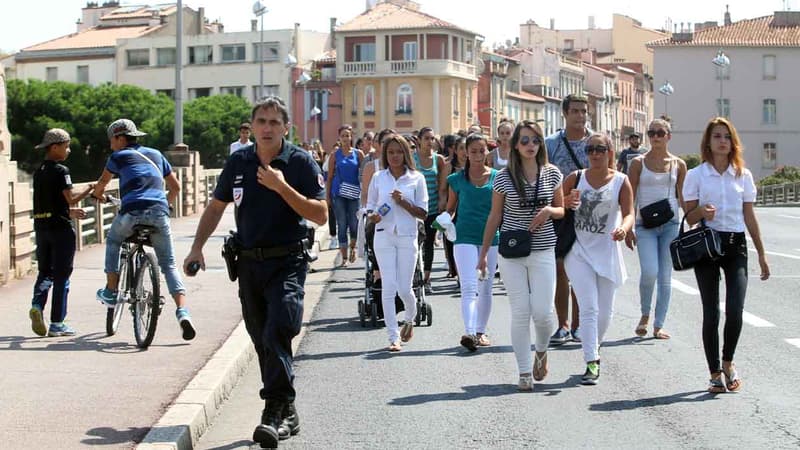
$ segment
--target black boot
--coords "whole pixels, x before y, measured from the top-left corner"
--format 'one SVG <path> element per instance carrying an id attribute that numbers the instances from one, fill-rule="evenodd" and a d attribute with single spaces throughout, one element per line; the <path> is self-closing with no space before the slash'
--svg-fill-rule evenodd
<path id="1" fill-rule="evenodd" d="M 300 429 L 300 425 L 299 416 L 293 402 L 286 404 L 283 411 L 283 419 L 278 429 L 279 440 L 284 440 L 299 433 Z"/>
<path id="2" fill-rule="evenodd" d="M 261 424 L 256 427 L 253 434 L 253 441 L 260 444 L 262 448 L 277 448 L 279 438 L 278 429 L 281 424 L 285 403 L 274 400 L 265 400 L 265 408 L 262 413 L 261 420 Z"/>

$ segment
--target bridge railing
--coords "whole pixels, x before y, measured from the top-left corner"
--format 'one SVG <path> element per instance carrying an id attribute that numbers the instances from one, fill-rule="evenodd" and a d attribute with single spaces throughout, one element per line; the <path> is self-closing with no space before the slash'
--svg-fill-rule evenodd
<path id="1" fill-rule="evenodd" d="M 758 188 L 757 201 L 755 202 L 759 205 L 775 205 L 796 203 L 800 203 L 800 182 L 794 182 L 775 185 L 762 186 Z"/>

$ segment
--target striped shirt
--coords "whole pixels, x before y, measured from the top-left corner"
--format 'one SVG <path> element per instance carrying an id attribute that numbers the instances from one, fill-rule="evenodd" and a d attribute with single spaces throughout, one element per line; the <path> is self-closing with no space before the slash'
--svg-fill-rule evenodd
<path id="1" fill-rule="evenodd" d="M 420 159 L 417 153 L 413 154 L 415 164 L 418 171 L 425 177 L 428 194 L 428 216 L 435 216 L 439 214 L 438 205 L 439 186 L 438 183 L 438 160 L 439 156 L 435 153 L 432 154 L 432 163 L 430 167 L 426 168 L 420 163 Z"/>
<path id="2" fill-rule="evenodd" d="M 534 217 L 543 207 L 551 204 L 553 199 L 555 189 L 560 187 L 562 180 L 562 174 L 556 166 L 549 164 L 540 171 L 538 183 L 538 198 L 536 192 L 536 183 L 526 183 L 524 196 L 519 196 L 507 168 L 499 172 L 494 183 L 494 191 L 505 196 L 500 232 L 527 229 Z M 545 223 L 532 233 L 531 246 L 531 251 L 539 251 L 554 248 L 556 241 L 556 237 L 551 219 L 548 219 Z M 538 200 L 534 202 L 535 196 Z"/>

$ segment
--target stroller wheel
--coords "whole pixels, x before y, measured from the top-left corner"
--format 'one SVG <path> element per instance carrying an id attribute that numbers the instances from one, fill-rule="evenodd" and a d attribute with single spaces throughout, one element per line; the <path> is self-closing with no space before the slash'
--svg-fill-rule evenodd
<path id="1" fill-rule="evenodd" d="M 362 328 L 366 326 L 366 316 L 365 305 L 363 300 L 359 300 L 358 303 L 358 315 L 359 313 L 360 324 Z"/>
<path id="2" fill-rule="evenodd" d="M 371 324 L 373 328 L 377 328 L 378 324 L 377 325 L 378 308 L 377 304 L 378 303 L 374 302 L 370 304 L 371 308 Z"/>
<path id="3" fill-rule="evenodd" d="M 432 313 L 432 308 L 429 303 L 428 305 L 426 302 L 425 306 L 426 316 L 426 322 L 427 326 L 431 326 L 433 322 Z"/>
<path id="4" fill-rule="evenodd" d="M 421 302 L 417 302 L 417 311 L 415 316 L 414 321 L 415 326 L 419 326 L 424 318 L 422 317 L 425 313 L 424 306 Z"/>

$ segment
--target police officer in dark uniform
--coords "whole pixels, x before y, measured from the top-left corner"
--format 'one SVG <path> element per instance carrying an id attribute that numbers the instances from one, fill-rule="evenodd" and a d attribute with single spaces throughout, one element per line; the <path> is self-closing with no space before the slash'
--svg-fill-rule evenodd
<path id="1" fill-rule="evenodd" d="M 196 269 L 196 263 L 205 270 L 202 248 L 209 236 L 214 232 L 228 203 L 234 202 L 238 235 L 239 257 L 235 268 L 228 270 L 239 279 L 239 295 L 246 327 L 257 352 L 263 383 L 259 396 L 266 401 L 260 423 L 255 430 L 252 438 L 263 447 L 276 447 L 279 439 L 286 439 L 299 431 L 299 421 L 294 404 L 292 339 L 299 333 L 302 324 L 304 287 L 308 266 L 306 219 L 321 224 L 328 220 L 324 191 L 324 181 L 319 167 L 308 152 L 284 140 L 289 126 L 288 110 L 282 100 L 276 97 L 268 97 L 259 101 L 252 110 L 252 127 L 255 144 L 242 148 L 229 157 L 219 178 L 211 202 L 202 215 L 191 250 L 184 262 L 184 271 L 191 276 Z"/>

